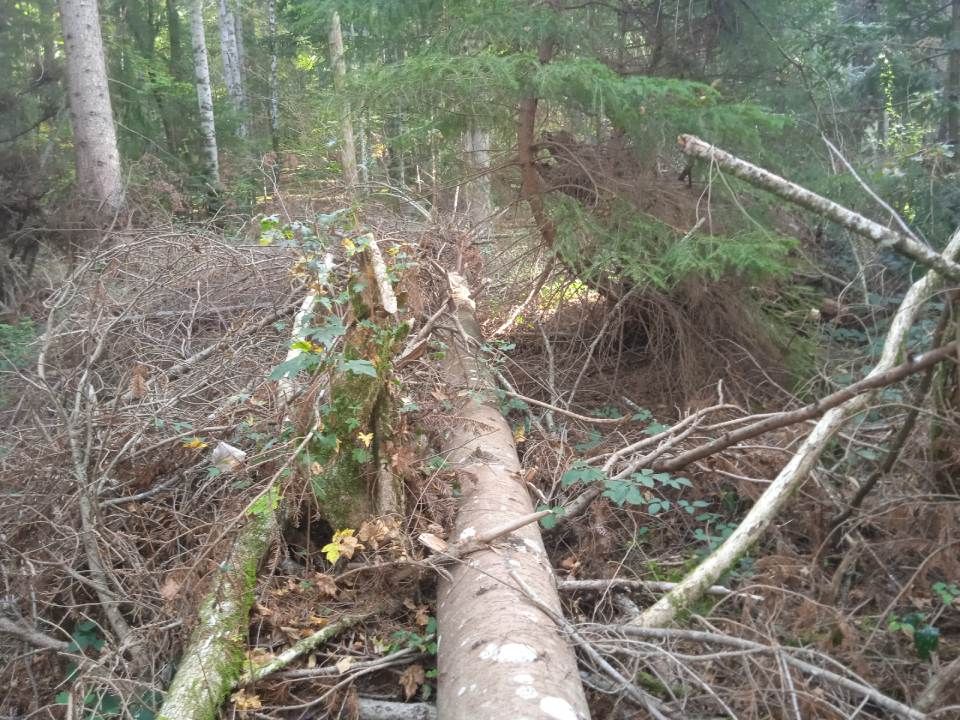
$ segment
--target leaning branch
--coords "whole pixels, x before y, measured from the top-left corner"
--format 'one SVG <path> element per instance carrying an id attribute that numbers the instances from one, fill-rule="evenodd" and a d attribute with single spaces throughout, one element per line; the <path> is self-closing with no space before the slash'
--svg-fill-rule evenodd
<path id="1" fill-rule="evenodd" d="M 678 140 L 679 150 L 686 155 L 707 160 L 740 179 L 790 202 L 830 219 L 843 227 L 884 247 L 890 247 L 920 264 L 956 281 L 960 281 L 960 265 L 947 258 L 936 253 L 933 249 L 913 239 L 884 226 L 779 176 L 743 160 L 692 135 L 679 135 Z"/>
<path id="2" fill-rule="evenodd" d="M 866 377 L 814 402 L 794 410 L 774 414 L 725 434 L 713 440 L 655 464 L 654 470 L 674 471 L 746 440 L 771 431 L 818 417 L 827 411 L 863 394 L 898 382 L 914 374 L 931 368 L 942 361 L 955 358 L 959 343 L 955 341 L 913 357 L 908 361 L 882 372 L 873 372 Z"/>
<path id="3" fill-rule="evenodd" d="M 722 544 L 671 591 L 639 616 L 633 623 L 646 627 L 662 627 L 673 621 L 678 613 L 695 601 L 763 534 L 792 495 L 806 479 L 833 436 L 848 419 L 866 408 L 873 393 L 866 393 L 857 396 L 830 410 L 818 421 L 797 452 L 756 502 L 735 530 Z M 875 377 L 889 371 L 900 354 L 909 331 L 926 301 L 940 288 L 943 278 L 932 270 L 911 286 L 892 320 L 880 359 L 867 378 Z M 943 254 L 944 259 L 953 259 L 960 251 L 960 227 L 954 233 Z"/>

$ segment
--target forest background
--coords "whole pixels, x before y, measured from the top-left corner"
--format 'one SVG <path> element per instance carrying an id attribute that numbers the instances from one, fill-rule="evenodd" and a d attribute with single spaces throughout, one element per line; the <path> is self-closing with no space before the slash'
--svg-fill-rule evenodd
<path id="1" fill-rule="evenodd" d="M 390 717 L 429 717 L 437 694 L 441 717 L 511 716 L 534 697 L 545 717 L 955 717 L 960 710 L 960 521 L 956 288 L 960 216 L 960 0 L 583 0 L 260 0 L 67 0 L 5 1 L 0 10 L 0 488 L 0 680 L 3 717 Z M 552 674 L 574 690 L 514 692 L 495 652 L 457 655 L 464 625 L 483 617 L 529 641 L 546 685 Z M 493 497 L 507 497 L 521 477 L 522 503 L 502 516 L 464 519 L 489 479 Z M 505 536 L 536 549 L 529 577 L 511 575 Z M 540 612 L 525 630 L 514 609 L 519 597 Z M 469 572 L 491 561 L 492 591 Z"/>

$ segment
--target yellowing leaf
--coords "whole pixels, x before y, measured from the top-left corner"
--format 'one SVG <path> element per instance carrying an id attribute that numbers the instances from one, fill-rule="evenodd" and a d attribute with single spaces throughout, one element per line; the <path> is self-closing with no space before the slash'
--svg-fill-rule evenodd
<path id="1" fill-rule="evenodd" d="M 205 448 L 209 445 L 198 437 L 194 437 L 183 444 L 183 448 L 194 449 L 201 449 Z"/>
<path id="2" fill-rule="evenodd" d="M 342 244 L 348 253 L 352 255 L 356 252 L 356 244 L 349 238 L 343 238 Z"/>
<path id="3" fill-rule="evenodd" d="M 357 436 L 358 440 L 368 449 L 371 445 L 372 441 L 374 437 L 374 433 L 358 433 Z"/>
<path id="4" fill-rule="evenodd" d="M 258 695 L 254 694 L 247 694 L 244 690 L 240 690 L 232 695 L 231 697 L 237 709 L 242 711 L 262 709 L 262 703 Z"/>
<path id="5" fill-rule="evenodd" d="M 362 549 L 364 547 L 354 535 L 354 529 L 347 529 L 339 530 L 335 532 L 331 542 L 321 548 L 321 552 L 323 552 L 330 563 L 336 563 L 342 555 L 348 559 L 352 558 L 357 549 Z"/>
<path id="6" fill-rule="evenodd" d="M 518 444 L 522 443 L 526 441 L 525 428 L 521 425 L 514 428 L 513 434 L 515 442 Z"/>

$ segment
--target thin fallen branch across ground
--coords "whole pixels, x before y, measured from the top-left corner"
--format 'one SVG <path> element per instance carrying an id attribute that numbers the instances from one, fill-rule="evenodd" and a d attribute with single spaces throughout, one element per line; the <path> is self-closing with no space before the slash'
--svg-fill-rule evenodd
<path id="1" fill-rule="evenodd" d="M 730 536 L 670 592 L 645 611 L 635 622 L 643 627 L 662 627 L 673 621 L 679 612 L 693 602 L 741 557 L 766 530 L 797 488 L 804 482 L 833 436 L 847 420 L 868 406 L 871 394 L 861 394 L 830 410 L 819 420 L 796 453 L 755 503 Z M 940 288 L 945 278 L 931 270 L 911 286 L 892 319 L 880 359 L 867 378 L 888 372 L 902 352 L 907 335 L 924 305 Z M 960 227 L 951 238 L 943 254 L 945 258 L 952 259 L 960 252 Z"/>
<path id="2" fill-rule="evenodd" d="M 668 628 L 639 627 L 633 624 L 614 626 L 599 626 L 597 632 L 614 636 L 667 640 L 681 640 L 694 642 L 719 644 L 738 649 L 779 656 L 787 664 L 814 678 L 834 684 L 859 695 L 899 717 L 915 720 L 924 720 L 926 714 L 886 695 L 867 684 L 844 676 L 795 657 L 794 653 L 806 651 L 797 648 L 777 647 L 753 641 L 713 632 Z"/>

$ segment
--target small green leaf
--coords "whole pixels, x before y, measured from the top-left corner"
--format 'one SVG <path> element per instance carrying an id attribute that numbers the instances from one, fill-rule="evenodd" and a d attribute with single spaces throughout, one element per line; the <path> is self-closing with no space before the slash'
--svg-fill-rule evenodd
<path id="1" fill-rule="evenodd" d="M 319 358 L 311 353 L 300 353 L 294 357 L 276 366 L 271 372 L 269 376 L 270 380 L 278 381 L 286 377 L 292 377 L 319 364 Z"/>
<path id="2" fill-rule="evenodd" d="M 70 700 L 70 693 L 66 691 L 57 694 L 55 699 L 55 703 L 64 705 L 69 704 Z"/>
<path id="3" fill-rule="evenodd" d="M 932 625 L 926 625 L 921 628 L 916 630 L 914 634 L 914 645 L 919 657 L 925 660 L 929 659 L 931 652 L 936 651 L 939 643 L 940 631 Z"/>
<path id="4" fill-rule="evenodd" d="M 377 377 L 377 372 L 375 367 L 371 361 L 359 359 L 355 360 L 344 361 L 341 366 L 344 371 L 357 375 L 366 375 L 372 377 Z"/>
<path id="5" fill-rule="evenodd" d="M 611 480 L 606 483 L 603 495 L 619 506 L 623 506 L 625 502 L 634 505 L 642 505 L 645 501 L 637 486 L 631 482 L 622 480 Z"/>
<path id="6" fill-rule="evenodd" d="M 588 466 L 578 461 L 561 476 L 561 482 L 564 487 L 568 487 L 577 483 L 581 483 L 586 484 L 594 482 L 603 478 L 604 474 L 600 469 Z"/>

